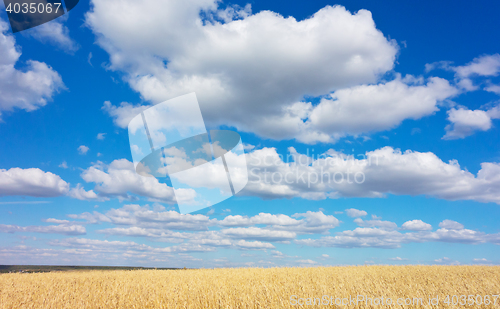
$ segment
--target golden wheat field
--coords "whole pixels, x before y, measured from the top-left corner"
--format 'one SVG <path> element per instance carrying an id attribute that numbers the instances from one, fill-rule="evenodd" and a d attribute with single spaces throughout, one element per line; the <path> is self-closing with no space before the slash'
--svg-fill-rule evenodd
<path id="1" fill-rule="evenodd" d="M 351 266 L 347 267 L 209 269 L 177 270 L 90 271 L 72 271 L 68 272 L 0 274 L 0 308 L 182 308 L 389 308 L 500 308 L 500 299 L 494 296 L 500 294 L 500 267 L 492 266 Z"/>

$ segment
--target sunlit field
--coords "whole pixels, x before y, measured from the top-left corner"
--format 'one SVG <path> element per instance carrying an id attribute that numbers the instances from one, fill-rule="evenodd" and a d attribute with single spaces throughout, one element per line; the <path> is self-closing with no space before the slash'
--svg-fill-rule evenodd
<path id="1" fill-rule="evenodd" d="M 496 266 L 352 266 L 348 267 L 281 268 L 198 269 L 189 270 L 130 270 L 79 271 L 36 273 L 12 273 L 0 274 L 0 308 L 281 308 L 334 308 L 338 307 L 361 308 L 500 308 L 500 267 Z"/>

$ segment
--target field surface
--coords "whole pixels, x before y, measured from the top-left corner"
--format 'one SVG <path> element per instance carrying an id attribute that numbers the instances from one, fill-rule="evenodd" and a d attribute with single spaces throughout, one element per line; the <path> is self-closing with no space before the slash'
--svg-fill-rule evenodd
<path id="1" fill-rule="evenodd" d="M 496 266 L 350 266 L 346 267 L 283 268 L 200 269 L 190 270 L 99 270 L 37 273 L 0 273 L 0 308 L 193 308 L 197 309 L 214 308 L 500 308 L 500 267 Z"/>

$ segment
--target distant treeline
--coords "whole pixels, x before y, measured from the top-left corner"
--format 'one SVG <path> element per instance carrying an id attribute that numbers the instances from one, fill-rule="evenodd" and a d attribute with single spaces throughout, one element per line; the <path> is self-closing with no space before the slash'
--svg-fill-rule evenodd
<path id="1" fill-rule="evenodd" d="M 25 272 L 29 273 L 38 272 L 64 271 L 79 271 L 102 270 L 131 270 L 154 269 L 169 270 L 180 269 L 178 268 L 163 268 L 143 267 L 107 266 L 63 266 L 41 265 L 0 265 L 0 273 L 19 272 Z"/>

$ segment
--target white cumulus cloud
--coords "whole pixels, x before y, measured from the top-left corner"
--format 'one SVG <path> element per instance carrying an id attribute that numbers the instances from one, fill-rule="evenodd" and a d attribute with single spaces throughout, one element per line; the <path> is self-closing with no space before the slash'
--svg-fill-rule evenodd
<path id="1" fill-rule="evenodd" d="M 446 219 L 447 220 L 443 220 L 440 224 L 439 222 L 439 227 L 450 230 L 460 230 L 464 228 L 464 225 L 458 222 L 452 220 Z"/>
<path id="2" fill-rule="evenodd" d="M 58 176 L 50 172 L 45 172 L 37 168 L 30 168 L 26 169 L 16 168 L 12 168 L 8 170 L 0 169 L 0 196 L 11 196 L 15 195 L 22 196 L 49 197 L 54 197 L 64 195 L 69 191 L 69 184 Z"/>
<path id="3" fill-rule="evenodd" d="M 363 210 L 353 209 L 355 208 L 345 209 L 346 214 L 350 217 L 362 217 L 367 215 L 367 212 Z"/>
<path id="4" fill-rule="evenodd" d="M 407 221 L 400 227 L 404 230 L 417 231 L 421 231 L 432 230 L 432 226 L 430 224 L 426 223 L 421 220 L 409 220 L 411 221 Z"/>
<path id="5" fill-rule="evenodd" d="M 87 154 L 88 150 L 89 152 L 89 147 L 85 146 L 86 145 L 82 145 L 77 148 L 79 154 L 83 155 Z"/>
<path id="6" fill-rule="evenodd" d="M 172 204 L 176 202 L 176 197 L 188 201 L 193 200 L 196 194 L 193 189 L 177 189 L 175 195 L 172 187 L 160 182 L 155 178 L 142 176 L 136 173 L 133 163 L 125 159 L 115 160 L 108 165 L 105 165 L 100 162 L 83 171 L 81 175 L 84 180 L 88 183 L 95 183 L 94 191 L 102 198 L 110 198 L 112 197 L 124 199 L 134 199 L 133 194 Z"/>
<path id="7" fill-rule="evenodd" d="M 388 146 L 377 150 L 367 152 L 358 159 L 332 150 L 311 159 L 308 164 L 298 164 L 294 162 L 284 162 L 285 158 L 279 155 L 275 148 L 265 148 L 254 151 L 247 155 L 249 181 L 242 194 L 258 196 L 264 198 L 288 198 L 299 197 L 313 200 L 343 197 L 382 197 L 388 194 L 403 195 L 425 195 L 450 200 L 470 200 L 500 203 L 500 194 L 498 194 L 500 186 L 500 164 L 493 162 L 482 162 L 480 171 L 475 175 L 460 167 L 457 161 L 444 162 L 431 152 L 401 151 Z"/>
<path id="8" fill-rule="evenodd" d="M 22 32 L 24 36 L 25 35 L 30 36 L 38 40 L 43 43 L 48 43 L 56 46 L 66 52 L 72 54 L 78 50 L 79 46 L 69 35 L 69 29 L 63 24 L 67 19 L 69 15 L 66 14 L 56 19 L 30 29 L 28 29 Z"/>
<path id="9" fill-rule="evenodd" d="M 446 99 L 458 92 L 447 81 L 432 77 L 426 83 L 415 77 L 401 78 L 375 85 L 383 74 L 393 69 L 398 47 L 395 42 L 388 39 L 376 27 L 370 12 L 366 10 L 351 13 L 341 6 L 326 6 L 308 18 L 300 21 L 268 11 L 252 14 L 249 6 L 219 10 L 217 0 L 189 1 L 113 1 L 93 0 L 91 10 L 86 16 L 86 23 L 97 36 L 99 45 L 110 54 L 110 69 L 124 71 L 130 86 L 141 94 L 144 99 L 154 104 L 190 92 L 196 92 L 204 118 L 209 125 L 229 125 L 275 139 L 295 139 L 308 143 L 335 141 L 340 136 L 390 129 L 405 119 L 417 119 L 434 113 L 438 101 Z M 126 103 L 116 106 L 106 101 L 104 109 L 111 115 L 118 126 L 125 127 L 130 119 L 130 114 L 136 115 L 143 107 Z M 302 101 L 305 96 L 330 96 L 316 107 Z M 325 121 L 325 117 L 334 117 L 333 121 Z M 202 21 L 200 12 L 208 18 Z M 346 126 L 346 117 L 352 117 Z"/>
<path id="10" fill-rule="evenodd" d="M 442 138 L 446 140 L 459 139 L 464 138 L 471 135 L 477 131 L 487 131 L 492 127 L 492 123 L 490 115 L 486 111 L 480 110 L 469 110 L 462 108 L 456 109 L 454 108 L 448 111 L 448 120 L 452 123 L 445 127 L 446 133 Z"/>
<path id="11" fill-rule="evenodd" d="M 21 53 L 15 44 L 15 40 L 14 36 L 4 34 L 9 28 L 6 22 L 0 19 L 0 117 L 3 111 L 13 111 L 20 109 L 27 111 L 33 111 L 46 105 L 53 97 L 56 93 L 65 88 L 60 75 L 45 63 L 32 60 L 27 60 L 24 67 L 18 63 Z M 19 65 L 22 68 L 18 69 Z"/>

